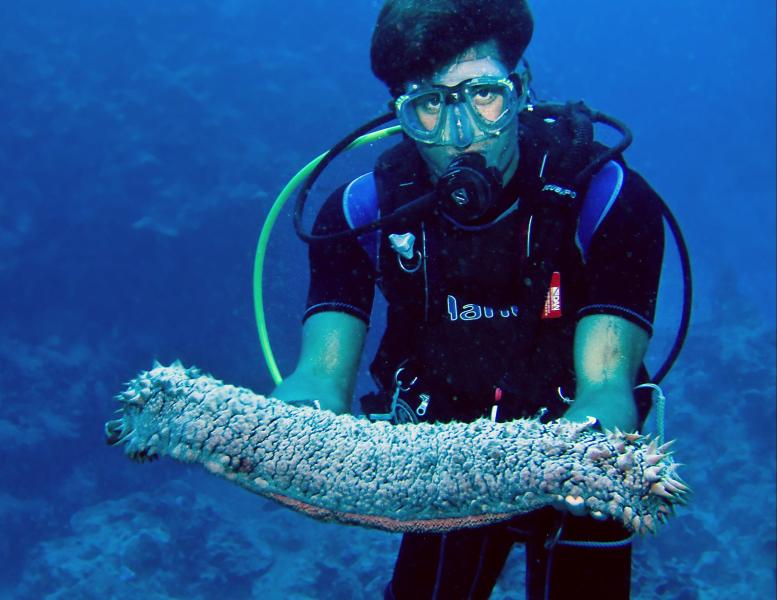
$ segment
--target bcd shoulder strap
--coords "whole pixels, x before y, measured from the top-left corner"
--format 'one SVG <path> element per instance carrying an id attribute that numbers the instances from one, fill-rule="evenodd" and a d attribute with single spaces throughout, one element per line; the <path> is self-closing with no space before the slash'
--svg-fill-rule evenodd
<path id="1" fill-rule="evenodd" d="M 352 230 L 356 228 L 376 221 L 380 217 L 378 192 L 374 172 L 370 171 L 351 181 L 344 190 L 342 202 L 342 208 L 348 227 Z M 379 253 L 380 230 L 375 230 L 362 234 L 357 238 L 359 243 L 366 253 L 371 263 L 376 267 Z"/>
<path id="2" fill-rule="evenodd" d="M 387 215 L 430 190 L 431 184 L 428 180 L 421 157 L 412 141 L 405 139 L 387 150 L 379 157 L 375 169 L 353 180 L 346 188 L 343 194 L 343 211 L 348 225 L 351 229 L 374 222 L 381 216 Z M 359 242 L 376 268 L 379 254 L 380 230 L 358 236 Z"/>

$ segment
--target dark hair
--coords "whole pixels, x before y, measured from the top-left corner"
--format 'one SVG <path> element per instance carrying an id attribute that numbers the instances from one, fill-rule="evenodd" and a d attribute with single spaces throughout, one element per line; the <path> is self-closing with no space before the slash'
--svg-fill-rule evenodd
<path id="1" fill-rule="evenodd" d="M 402 93 L 401 85 L 411 80 L 428 76 L 471 46 L 493 39 L 497 45 L 501 59 L 510 69 L 515 66 L 529 43 L 533 30 L 533 19 L 525 0 L 386 0 L 378 17 L 372 38 L 371 51 L 371 66 L 375 76 L 386 84 L 395 97 Z"/>

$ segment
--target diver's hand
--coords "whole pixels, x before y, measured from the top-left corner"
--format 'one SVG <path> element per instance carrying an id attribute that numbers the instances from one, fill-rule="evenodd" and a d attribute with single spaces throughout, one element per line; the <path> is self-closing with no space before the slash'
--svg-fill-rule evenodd
<path id="1" fill-rule="evenodd" d="M 602 428 L 606 430 L 613 430 L 618 429 L 625 432 L 631 432 L 636 431 L 638 425 L 637 420 L 637 412 L 633 394 L 630 389 L 626 392 L 600 389 L 582 395 L 573 400 L 571 406 L 564 415 L 566 419 L 576 422 L 584 422 L 590 417 L 597 419 Z"/>

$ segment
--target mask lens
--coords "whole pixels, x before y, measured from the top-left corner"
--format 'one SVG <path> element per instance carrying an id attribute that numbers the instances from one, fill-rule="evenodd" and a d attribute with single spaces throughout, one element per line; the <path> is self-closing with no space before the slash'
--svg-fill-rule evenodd
<path id="1" fill-rule="evenodd" d="M 508 104 L 510 90 L 506 86 L 486 83 L 471 84 L 466 90 L 466 96 L 472 109 L 483 122 L 491 124 L 496 123 L 505 116 Z"/>
<path id="2" fill-rule="evenodd" d="M 433 143 L 439 133 L 445 112 L 444 97 L 442 92 L 437 90 L 427 90 L 417 93 L 409 94 L 400 98 L 396 104 L 397 116 L 405 132 L 412 138 L 422 142 Z"/>
<path id="3" fill-rule="evenodd" d="M 444 108 L 444 99 L 440 92 L 429 92 L 417 96 L 409 101 L 409 108 L 413 111 L 415 120 L 422 129 L 428 132 L 433 131 L 437 126 L 440 120 L 441 114 Z"/>

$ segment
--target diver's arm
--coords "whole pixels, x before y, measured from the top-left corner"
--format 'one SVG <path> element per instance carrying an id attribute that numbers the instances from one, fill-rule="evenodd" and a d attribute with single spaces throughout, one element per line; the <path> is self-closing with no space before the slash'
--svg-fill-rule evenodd
<path id="1" fill-rule="evenodd" d="M 613 315 L 596 314 L 583 317 L 577 325 L 574 341 L 574 364 L 577 382 L 575 400 L 564 416 L 570 420 L 583 421 L 589 416 L 596 417 L 605 429 L 619 428 L 624 431 L 633 431 L 637 429 L 637 411 L 633 393 L 636 378 L 647 348 L 649 338 L 647 332 L 627 319 Z"/>
<path id="2" fill-rule="evenodd" d="M 339 414 L 350 412 L 351 400 L 366 335 L 367 327 L 363 321 L 349 314 L 333 311 L 314 314 L 306 320 L 303 326 L 302 346 L 298 363 L 294 371 L 273 390 L 271 396 L 287 401 L 300 400 L 319 400 L 322 409 L 327 409 Z"/>

